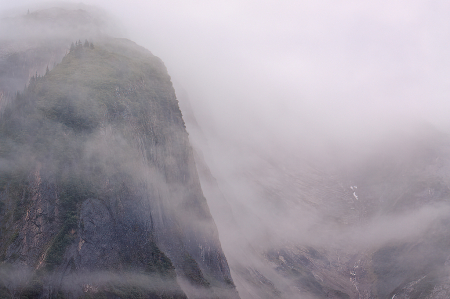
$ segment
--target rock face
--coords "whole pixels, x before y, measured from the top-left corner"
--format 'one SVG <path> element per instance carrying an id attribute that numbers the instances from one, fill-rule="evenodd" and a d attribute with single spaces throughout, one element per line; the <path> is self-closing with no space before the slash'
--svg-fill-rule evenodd
<path id="1" fill-rule="evenodd" d="M 94 41 L 73 44 L 61 62 L 45 73 L 32 77 L 26 89 L 19 93 L 3 106 L 0 121 L 0 290 L 2 298 L 160 298 L 238 298 L 219 240 L 217 230 L 201 189 L 189 140 L 171 81 L 161 60 L 129 40 L 99 37 Z M 33 61 L 41 66 L 46 59 L 31 48 L 25 51 L 38 57 Z M 31 63 L 24 63 L 15 67 L 27 68 Z M 60 54 L 62 41 L 55 49 Z M 8 70 L 15 70 L 12 63 Z"/>

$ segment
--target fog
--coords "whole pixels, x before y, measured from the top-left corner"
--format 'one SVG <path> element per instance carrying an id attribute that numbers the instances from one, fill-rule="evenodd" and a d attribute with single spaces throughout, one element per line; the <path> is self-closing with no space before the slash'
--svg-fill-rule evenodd
<path id="1" fill-rule="evenodd" d="M 450 5 L 444 1 L 380 1 L 362 4 L 358 1 L 308 1 L 300 3 L 296 1 L 229 1 L 225 3 L 214 3 L 207 1 L 157 1 L 146 3 L 139 1 L 118 2 L 110 1 L 86 1 L 85 4 L 99 6 L 123 24 L 126 33 L 118 32 L 150 50 L 164 61 L 174 81 L 184 88 L 189 96 L 196 117 L 208 139 L 216 139 L 227 144 L 234 143 L 254 145 L 265 148 L 274 144 L 282 144 L 282 148 L 305 147 L 305 143 L 322 143 L 324 138 L 353 140 L 391 128 L 404 120 L 425 119 L 443 126 L 449 125 L 446 115 L 448 106 L 446 102 L 450 89 L 447 83 L 450 63 L 447 53 L 450 46 L 447 36 L 450 32 L 446 16 L 450 9 Z M 14 7 L 36 9 L 41 6 L 35 1 L 2 1 L 1 8 L 10 13 Z"/>
<path id="2" fill-rule="evenodd" d="M 371 143 L 386 131 L 417 120 L 426 120 L 444 128 L 448 127 L 448 69 L 449 29 L 447 17 L 450 7 L 445 1 L 380 1 L 362 4 L 357 1 L 308 1 L 300 3 L 296 1 L 229 1 L 225 3 L 213 3 L 206 1 L 159 1 L 146 4 L 137 1 L 124 4 L 111 2 L 94 1 L 87 3 L 101 6 L 123 22 L 128 37 L 147 48 L 164 61 L 173 80 L 187 92 L 196 118 L 211 147 L 216 163 L 228 166 L 246 158 L 237 158 L 235 154 L 253 156 L 255 148 L 270 156 L 272 152 L 287 151 L 287 155 L 306 150 L 314 153 L 328 151 L 330 141 L 354 147 L 373 147 Z"/>
<path id="3" fill-rule="evenodd" d="M 162 59 L 172 78 L 193 146 L 217 182 L 208 186 L 206 174 L 202 179 L 202 188 L 218 227 L 222 245 L 231 267 L 234 280 L 243 299 L 252 296 L 236 271 L 241 264 L 257 269 L 279 286 L 290 285 L 256 257 L 250 257 L 254 251 L 276 249 L 292 243 L 343 250 L 352 254 L 415 238 L 426 232 L 437 222 L 449 215 L 448 205 L 432 204 L 398 211 L 391 207 L 389 201 L 395 198 L 380 191 L 380 202 L 373 202 L 368 183 L 375 179 L 361 170 L 372 169 L 369 161 L 387 161 L 411 172 L 427 168 L 418 162 L 415 154 L 433 143 L 422 130 L 424 124 L 442 132 L 449 131 L 450 61 L 450 4 L 446 1 L 383 1 L 370 2 L 352 1 L 235 1 L 220 2 L 202 1 L 117 1 L 95 0 L 83 3 L 100 7 L 121 25 L 110 29 L 109 34 L 130 39 L 143 46 Z M 26 6 L 32 12 L 43 5 L 35 1 L 19 0 L 15 2 L 0 0 L 0 8 L 6 16 L 21 13 Z M 393 190 L 410 186 L 400 179 L 405 175 L 396 173 L 386 185 Z M 362 195 L 354 188 L 360 182 L 363 186 Z M 402 150 L 411 149 L 411 157 L 405 157 Z M 445 179 L 448 184 L 448 171 L 443 170 Z M 340 226 L 332 219 L 339 219 Z"/>
<path id="4" fill-rule="evenodd" d="M 316 126 L 328 129 L 350 121 L 353 125 L 370 122 L 380 126 L 388 119 L 400 117 L 423 117 L 444 120 L 444 107 L 449 88 L 445 83 L 448 76 L 449 59 L 446 54 L 449 47 L 447 14 L 450 8 L 446 1 L 380 1 L 362 4 L 357 1 L 308 1 L 301 3 L 294 1 L 229 1 L 225 4 L 205 1 L 166 1 L 142 2 L 86 1 L 85 4 L 96 5 L 109 12 L 124 24 L 128 37 L 149 49 L 164 61 L 172 77 L 183 85 L 193 102 L 202 104 L 193 105 L 200 121 L 202 116 L 213 120 L 218 131 L 224 134 L 235 135 L 235 128 L 252 132 L 256 127 L 277 136 L 284 130 L 298 130 L 307 121 L 315 121 Z M 35 1 L 18 1 L 14 6 L 35 8 Z M 13 5 L 3 0 L 1 8 L 9 8 Z M 199 109 L 207 105 L 208 110 Z"/>

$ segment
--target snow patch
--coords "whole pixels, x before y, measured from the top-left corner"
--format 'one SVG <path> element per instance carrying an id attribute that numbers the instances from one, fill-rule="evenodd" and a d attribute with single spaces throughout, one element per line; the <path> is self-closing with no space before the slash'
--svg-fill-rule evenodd
<path id="1" fill-rule="evenodd" d="M 354 198 L 357 200 L 358 200 L 358 195 L 357 197 L 356 192 L 357 186 L 356 185 L 354 186 L 350 186 L 351 190 L 352 188 Z"/>

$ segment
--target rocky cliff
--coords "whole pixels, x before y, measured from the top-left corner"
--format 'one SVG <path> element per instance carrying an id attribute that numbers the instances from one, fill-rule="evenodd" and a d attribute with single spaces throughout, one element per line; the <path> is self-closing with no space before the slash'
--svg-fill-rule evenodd
<path id="1" fill-rule="evenodd" d="M 0 126 L 0 245 L 1 252 L 0 283 L 2 298 L 189 298 L 238 298 L 219 240 L 217 231 L 201 189 L 189 140 L 171 81 L 161 60 L 129 40 L 109 38 L 96 32 L 97 40 L 75 42 L 71 48 L 66 36 L 62 39 L 47 36 L 37 44 L 24 44 L 20 52 L 13 46 L 0 61 L 7 66 L 1 75 L 3 94 L 8 94 L 9 100 L 3 102 Z M 30 71 L 35 71 L 26 88 L 17 92 L 4 78 L 13 78 L 16 85 L 26 84 Z M 48 50 L 36 51 L 43 48 L 52 50 L 64 58 L 52 68 Z M 50 12 L 44 11 L 38 15 L 47 21 Z M 51 64 L 45 72 L 36 72 L 46 65 Z"/>

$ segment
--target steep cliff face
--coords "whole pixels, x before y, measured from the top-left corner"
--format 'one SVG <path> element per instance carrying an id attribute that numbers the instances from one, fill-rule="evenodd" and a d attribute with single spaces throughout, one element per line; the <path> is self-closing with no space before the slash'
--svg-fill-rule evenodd
<path id="1" fill-rule="evenodd" d="M 28 87 L 5 106 L 0 121 L 0 186 L 1 293 L 5 298 L 21 296 L 37 298 L 67 297 L 72 298 L 168 298 L 203 297 L 238 298 L 225 257 L 222 251 L 216 228 L 201 190 L 189 141 L 171 82 L 163 63 L 148 51 L 127 40 L 102 37 L 95 40 L 95 45 L 77 43 L 59 64 L 45 74 L 32 77 Z"/>

